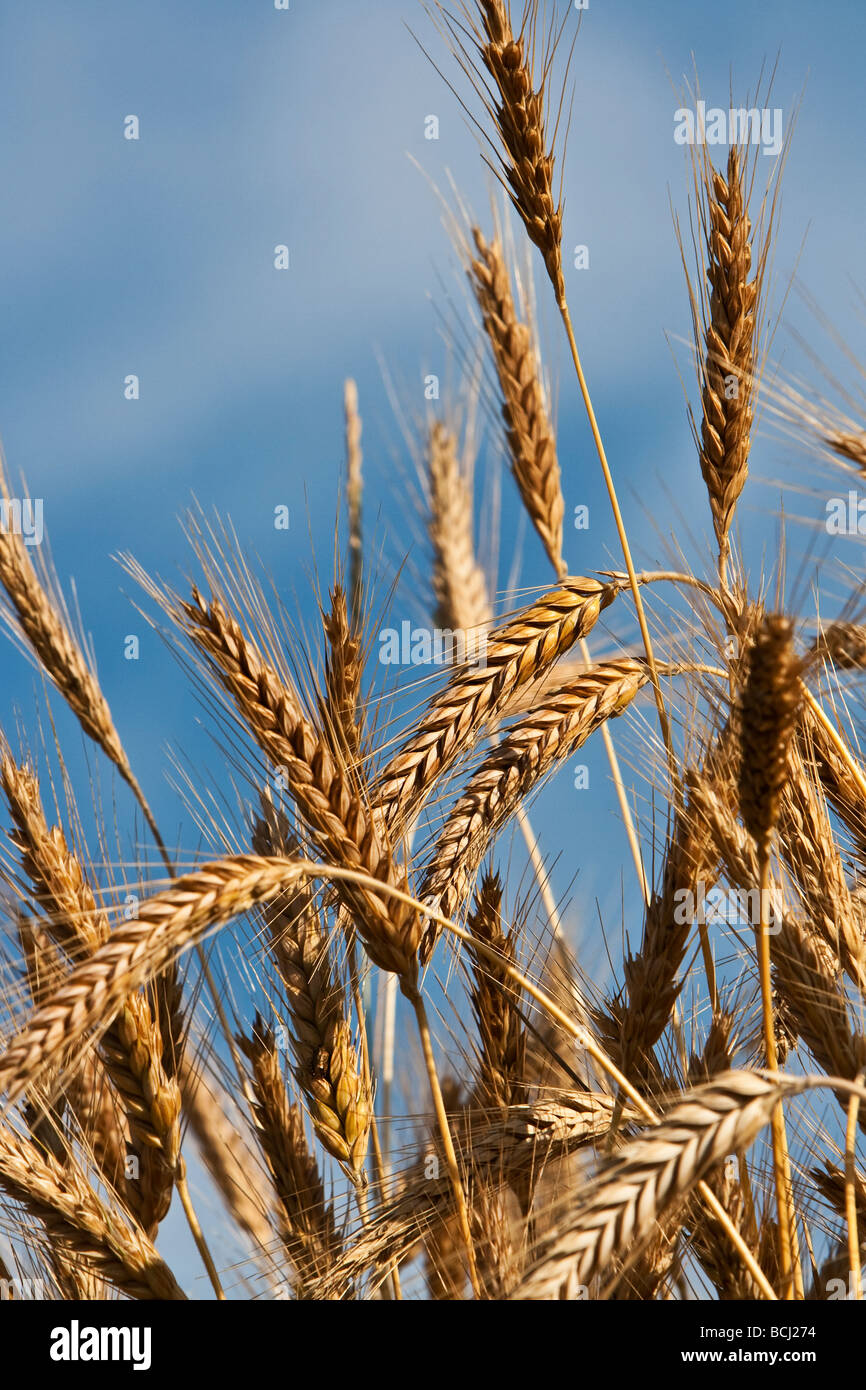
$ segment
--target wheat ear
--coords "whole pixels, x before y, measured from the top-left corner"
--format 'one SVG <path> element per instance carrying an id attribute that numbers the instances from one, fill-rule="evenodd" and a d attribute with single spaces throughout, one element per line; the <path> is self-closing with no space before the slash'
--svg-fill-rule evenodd
<path id="1" fill-rule="evenodd" d="M 753 276 L 752 224 L 749 216 L 746 166 L 742 152 L 735 145 L 730 149 L 725 175 L 707 165 L 699 174 L 707 257 L 705 271 L 710 291 L 709 302 L 693 300 L 696 336 L 703 336 L 703 353 L 700 431 L 693 421 L 702 475 L 708 491 L 712 519 L 719 550 L 719 575 L 724 589 L 730 543 L 729 534 L 736 505 L 747 479 L 753 414 L 752 401 L 755 372 L 755 342 L 762 259 Z"/>
<path id="2" fill-rule="evenodd" d="M 405 874 L 396 867 L 389 845 L 374 824 L 373 817 L 355 789 L 355 779 L 341 766 L 303 715 L 295 692 L 284 683 L 217 598 L 206 604 L 195 588 L 190 601 L 169 609 L 205 656 L 213 673 L 234 701 L 239 715 L 271 762 L 284 771 L 296 804 L 321 853 L 333 864 L 348 866 L 389 884 L 406 884 Z M 344 880 L 339 887 L 372 961 L 406 979 L 415 974 L 415 955 L 422 928 L 417 914 L 398 904 L 389 907 L 365 886 Z"/>
<path id="3" fill-rule="evenodd" d="M 254 1116 L 258 1135 L 281 1209 L 281 1228 L 284 1245 L 297 1274 L 297 1296 L 304 1297 L 311 1282 L 326 1275 L 340 1253 L 341 1247 L 332 1210 L 326 1201 L 324 1189 L 315 1160 L 307 1150 L 301 1111 L 289 1101 L 276 1050 L 273 1032 L 265 1028 L 257 1016 L 250 1036 L 238 1038 L 238 1043 L 250 1063 Z"/>
<path id="4" fill-rule="evenodd" d="M 576 1207 L 569 1212 L 538 1253 L 535 1262 L 513 1296 L 523 1299 L 557 1298 L 574 1285 L 588 1286 L 593 1277 L 607 1269 L 616 1255 L 642 1245 L 653 1232 L 656 1221 L 730 1153 L 748 1148 L 768 1122 L 781 1099 L 806 1089 L 808 1082 L 786 1078 L 767 1079 L 751 1072 L 729 1072 L 708 1085 L 688 1092 L 669 1110 L 658 1127 L 649 1129 L 625 1146 L 616 1159 L 603 1169 Z"/>
<path id="5" fill-rule="evenodd" d="M 180 1091 L 175 1077 L 167 1073 L 163 1064 L 164 1044 L 158 1021 L 144 996 L 131 992 L 103 1033 L 101 1047 L 106 1069 L 122 1100 L 138 1155 L 139 1175 L 125 1182 L 125 1199 L 151 1238 L 169 1209 L 180 1149 Z M 0 764 L 0 780 L 15 823 L 14 838 L 52 937 L 73 961 L 105 944 L 111 931 L 76 856 L 70 852 L 60 826 L 47 827 L 36 777 L 29 768 L 20 768 L 7 753 Z"/>
<path id="6" fill-rule="evenodd" d="M 169 889 L 141 902 L 137 919 L 121 924 L 95 953 L 74 968 L 61 987 L 32 1014 L 25 1025 L 0 1056 L 0 1092 L 11 1106 L 50 1066 L 58 1064 L 66 1052 L 120 1011 L 128 996 L 157 976 L 178 954 L 199 942 L 207 932 L 291 888 L 298 880 L 300 869 L 283 859 L 272 860 L 249 856 L 235 856 L 213 863 L 175 881 Z"/>
<path id="7" fill-rule="evenodd" d="M 42 1156 L 34 1146 L 26 1143 L 8 1127 L 0 1127 L 0 1185 L 11 1199 L 20 1203 L 43 1223 L 50 1238 L 71 1262 L 77 1263 L 135 1299 L 182 1299 L 186 1298 L 164 1261 L 143 1233 L 128 1226 L 111 1208 L 102 1203 L 88 1182 L 74 1169 Z"/>
<path id="8" fill-rule="evenodd" d="M 381 774 L 374 793 L 376 805 L 392 825 L 417 813 L 431 786 L 465 753 L 498 715 L 517 690 L 539 679 L 551 664 L 594 626 L 601 612 L 612 602 L 620 588 L 585 578 L 570 579 L 493 632 L 487 642 L 484 664 L 457 672 L 444 690 L 431 701 L 417 728 Z"/>
<path id="9" fill-rule="evenodd" d="M 472 231 L 477 254 L 470 262 L 470 276 L 494 359 L 502 400 L 502 411 L 511 466 L 522 500 L 560 581 L 568 573 L 562 554 L 564 504 L 555 437 L 538 368 L 537 351 L 529 325 L 519 319 L 513 298 L 508 270 L 499 242 L 488 243 L 477 226 Z"/>
<path id="10" fill-rule="evenodd" d="M 526 1037 L 523 1022 L 515 1009 L 508 977 L 501 970 L 497 972 L 469 946 L 474 978 L 470 996 L 480 1037 L 480 1062 L 474 1100 L 481 1109 L 507 1108 L 521 1103 L 525 1095 L 525 1069 Z M 515 958 L 515 943 L 513 935 L 504 933 L 502 925 L 502 884 L 498 875 L 490 872 L 481 880 L 467 924 L 472 937 L 486 942 L 507 960 L 513 962 Z"/>
<path id="11" fill-rule="evenodd" d="M 562 261 L 562 205 L 553 188 L 554 157 L 545 132 L 547 102 L 543 84 L 534 83 L 532 69 L 537 42 L 538 2 L 530 0 L 526 8 L 520 34 L 513 31 L 509 6 L 499 0 L 477 0 L 480 23 L 476 31 L 478 54 L 491 83 L 488 107 L 503 146 L 502 171 L 512 201 L 532 242 L 539 248 L 558 299 L 565 295 Z"/>
<path id="12" fill-rule="evenodd" d="M 308 886 L 300 885 L 295 893 L 264 907 L 272 952 L 285 993 L 293 1026 L 294 1075 L 308 1103 L 315 1132 L 327 1151 L 359 1178 L 363 1170 L 372 1113 L 372 1094 L 353 1047 L 343 991 L 332 976 L 326 938 L 321 929 L 314 900 Z M 275 817 L 258 821 L 252 840 L 256 854 L 274 857 L 292 852 L 286 829 Z"/>
<path id="13" fill-rule="evenodd" d="M 420 896 L 440 907 L 445 916 L 451 916 L 459 902 L 466 896 L 471 880 L 493 836 L 529 792 L 558 763 L 572 754 L 603 722 L 622 713 L 649 678 L 644 662 L 625 659 L 596 666 L 562 690 L 548 694 L 546 706 L 526 716 L 485 759 L 452 809 L 431 855 Z M 433 924 L 426 936 L 421 959 L 428 959 L 439 930 Z"/>
<path id="14" fill-rule="evenodd" d="M 430 428 L 427 447 L 427 467 L 430 496 L 429 532 L 433 550 L 432 584 L 436 601 L 435 616 L 436 625 L 446 630 L 458 630 L 468 636 L 473 657 L 477 640 L 484 636 L 492 615 L 485 574 L 476 558 L 473 534 L 473 515 L 472 492 L 459 462 L 456 435 L 437 419 Z"/>

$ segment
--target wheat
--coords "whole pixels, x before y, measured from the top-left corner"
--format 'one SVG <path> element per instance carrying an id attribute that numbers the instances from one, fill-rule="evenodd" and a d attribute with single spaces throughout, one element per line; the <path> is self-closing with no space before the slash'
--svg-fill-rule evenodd
<path id="1" fill-rule="evenodd" d="M 131 992 L 114 1018 L 107 1019 L 101 1043 L 103 1059 L 129 1121 L 135 1174 L 125 1185 L 125 1198 L 151 1238 L 168 1211 L 180 1149 L 180 1091 L 174 1075 L 165 1072 L 163 1036 L 146 998 Z M 98 949 L 110 939 L 109 927 L 76 857 L 69 851 L 61 828 L 47 826 L 35 776 L 5 755 L 0 766 L 0 779 L 15 822 L 15 839 L 22 856 L 22 866 L 31 881 L 53 939 L 74 959 Z"/>
<path id="2" fill-rule="evenodd" d="M 459 671 L 445 689 L 431 701 L 416 730 L 382 772 L 375 791 L 376 803 L 391 824 L 418 812 L 433 782 L 444 774 L 496 718 L 518 690 L 540 679 L 549 666 L 592 629 L 600 614 L 614 599 L 620 586 L 582 578 L 566 581 L 560 588 L 548 594 L 492 633 L 486 645 L 485 665 Z"/>
<path id="3" fill-rule="evenodd" d="M 0 1185 L 10 1198 L 19 1202 L 43 1223 L 54 1248 L 61 1250 L 65 1258 L 112 1284 L 132 1298 L 181 1299 L 185 1297 L 167 1266 L 142 1232 L 128 1226 L 113 1210 L 103 1204 L 85 1179 L 74 1170 L 40 1156 L 37 1149 L 21 1140 L 11 1129 L 0 1127 Z"/>
<path id="4" fill-rule="evenodd" d="M 198 942 L 210 930 L 287 890 L 298 881 L 298 871 L 284 859 L 263 859 L 251 856 L 237 856 L 202 867 L 200 871 L 178 879 L 170 889 L 142 902 L 137 918 L 120 926 L 96 952 L 73 970 L 62 987 L 36 1011 L 0 1057 L 0 1093 L 6 1092 L 10 1105 L 49 1067 L 55 1064 L 93 1029 L 115 1016 L 130 994 L 157 976 L 176 955 Z"/>
<path id="5" fill-rule="evenodd" d="M 427 457 L 430 495 L 429 531 L 433 548 L 432 585 L 436 601 L 435 622 L 441 628 L 466 633 L 470 659 L 477 659 L 477 652 L 492 616 L 484 572 L 476 559 L 473 535 L 473 514 L 471 490 L 459 464 L 456 437 L 441 421 L 434 421 L 429 432 Z"/>
<path id="6" fill-rule="evenodd" d="M 473 960 L 474 983 L 471 996 L 480 1036 L 481 1052 L 476 1099 L 480 1108 L 503 1107 L 520 1104 L 524 1097 L 524 1076 L 526 1040 L 523 1024 L 510 997 L 509 976 L 472 951 L 471 945 L 469 950 Z M 504 934 L 501 923 L 502 887 L 499 877 L 491 872 L 480 884 L 475 904 L 466 924 L 472 934 L 500 953 L 507 962 L 515 964 L 515 945 L 513 936 Z"/>
<path id="7" fill-rule="evenodd" d="M 562 555 L 564 502 L 554 433 L 549 418 L 544 388 L 538 373 L 537 355 L 529 326 L 519 319 L 513 299 L 507 266 L 498 242 L 488 244 L 477 227 L 472 229 L 477 255 L 471 260 L 470 274 L 495 363 L 502 399 L 502 409 L 512 471 L 525 507 L 541 539 L 553 567 L 560 580 L 568 572 Z"/>
<path id="8" fill-rule="evenodd" d="M 280 1205 L 283 1241 L 296 1272 L 301 1296 L 308 1283 L 324 1276 L 335 1262 L 341 1248 L 332 1211 L 326 1202 L 323 1186 L 314 1160 L 307 1150 L 300 1111 L 289 1102 L 280 1069 L 272 1033 L 264 1029 L 257 1018 L 251 1037 L 238 1039 L 251 1067 L 255 1118 L 260 1141 L 274 1184 L 275 1194 Z"/>
<path id="9" fill-rule="evenodd" d="M 709 303 L 701 294 L 702 318 L 695 301 L 695 334 L 704 338 L 700 432 L 695 424 L 701 470 L 708 491 L 713 524 L 718 544 L 720 571 L 724 582 L 732 518 L 747 478 L 753 415 L 752 401 L 756 366 L 756 339 L 762 256 L 757 257 L 753 272 L 753 233 L 748 208 L 747 169 L 742 150 L 732 145 L 725 175 L 707 165 L 699 175 L 707 256 L 705 271 L 710 291 Z"/>
<path id="10" fill-rule="evenodd" d="M 194 588 L 191 600 L 172 611 L 206 656 L 215 675 L 235 701 L 239 714 L 273 764 L 286 772 L 296 804 L 321 852 L 332 862 L 358 869 L 390 886 L 405 888 L 406 880 L 396 866 L 388 843 L 355 788 L 352 777 L 332 755 L 302 713 L 294 691 L 287 688 L 216 598 L 208 605 Z M 354 915 L 368 954 L 378 965 L 408 980 L 415 976 L 415 951 L 422 931 L 418 913 L 395 902 L 388 906 L 365 886 L 346 882 L 339 887 L 350 913 Z"/>
<path id="11" fill-rule="evenodd" d="M 332 977 L 326 939 L 317 917 L 317 909 L 307 886 L 302 886 L 295 895 L 264 908 L 272 946 L 294 1029 L 293 1044 L 296 1060 L 295 1077 L 308 1102 L 315 1130 L 324 1147 L 358 1176 L 363 1168 L 373 1103 L 353 1047 L 343 991 Z M 287 852 L 291 847 L 275 819 L 258 821 L 253 838 L 253 849 L 264 856 Z"/>
<path id="12" fill-rule="evenodd" d="M 689 1092 L 667 1114 L 660 1125 L 631 1141 L 582 1196 L 580 1203 L 560 1222 L 560 1228 L 546 1242 L 514 1296 L 535 1299 L 562 1296 L 562 1291 L 575 1285 L 588 1286 L 594 1276 L 605 1271 L 616 1256 L 641 1246 L 653 1232 L 655 1222 L 678 1200 L 682 1198 L 728 1154 L 748 1148 L 769 1121 L 780 1098 L 796 1094 L 806 1084 L 792 1079 L 769 1081 L 751 1072 L 730 1072 L 709 1085 Z"/>
<path id="13" fill-rule="evenodd" d="M 538 0 L 529 0 L 520 33 L 513 30 L 508 6 L 501 0 L 477 0 L 478 22 L 476 31 L 479 58 L 491 81 L 490 110 L 503 149 L 502 170 L 514 205 L 530 238 L 541 252 L 558 301 L 564 300 L 565 290 L 562 263 L 562 205 L 553 188 L 554 155 L 546 133 L 546 95 L 543 84 L 536 87 L 532 72 L 538 16 Z"/>
<path id="14" fill-rule="evenodd" d="M 592 668 L 586 675 L 561 691 L 552 693 L 546 706 L 526 716 L 485 759 L 454 806 L 435 846 L 420 894 L 449 917 L 467 894 L 470 881 L 496 831 L 554 765 L 571 755 L 605 721 L 622 713 L 649 678 L 645 663 L 626 659 Z M 439 931 L 432 927 L 425 939 L 422 958 L 427 959 Z"/>

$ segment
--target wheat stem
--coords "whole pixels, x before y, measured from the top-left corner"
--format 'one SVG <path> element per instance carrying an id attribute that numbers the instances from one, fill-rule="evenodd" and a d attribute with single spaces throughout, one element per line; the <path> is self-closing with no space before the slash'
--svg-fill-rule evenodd
<path id="1" fill-rule="evenodd" d="M 563 294 L 558 305 L 563 320 L 581 393 L 608 494 L 627 570 L 629 583 L 633 597 L 655 697 L 661 732 L 667 755 L 671 783 L 677 800 L 680 796 L 680 785 L 669 720 L 662 693 L 653 647 L 639 585 L 613 479 L 582 366 L 568 305 Z"/>
<path id="2" fill-rule="evenodd" d="M 779 1220 L 778 1227 L 780 1266 L 783 1280 L 783 1296 L 787 1299 L 803 1299 L 802 1273 L 799 1267 L 794 1214 L 790 1186 L 790 1170 L 784 1117 L 780 1100 L 773 1111 L 771 1124 L 774 1176 Z M 779 1071 L 775 1032 L 772 990 L 770 938 L 767 908 L 769 889 L 769 854 L 762 851 L 760 865 L 760 920 L 757 936 L 765 1056 L 770 1071 Z"/>
<path id="3" fill-rule="evenodd" d="M 416 988 L 408 991 L 404 985 L 404 990 L 415 1012 L 430 1089 L 455 1200 L 462 1237 L 466 1247 L 469 1273 L 474 1295 L 477 1300 L 482 1297 L 466 1198 L 438 1076 L 432 1045 L 428 1018 L 422 997 Z"/>
<path id="4" fill-rule="evenodd" d="M 204 1236 L 192 1203 L 187 1181 L 185 1160 L 179 1158 L 176 1185 L 189 1227 L 206 1269 L 218 1301 L 225 1301 L 225 1296 L 217 1269 Z"/>
<path id="5" fill-rule="evenodd" d="M 856 1138 L 861 1098 L 859 1094 L 852 1093 L 849 1101 L 846 1130 L 845 1167 L 845 1200 L 850 1268 L 856 1300 L 862 1300 L 862 1270 L 858 1224 L 856 1169 Z M 864 1079 L 861 1073 L 860 1080 Z"/>

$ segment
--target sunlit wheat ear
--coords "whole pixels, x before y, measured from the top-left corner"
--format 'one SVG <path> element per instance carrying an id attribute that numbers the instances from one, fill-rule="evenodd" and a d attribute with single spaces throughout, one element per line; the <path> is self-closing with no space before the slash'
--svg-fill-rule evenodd
<path id="1" fill-rule="evenodd" d="M 479 1072 L 474 1099 L 483 1110 L 521 1103 L 525 1096 L 525 1070 L 526 1036 L 523 1022 L 516 1009 L 512 986 L 507 974 L 472 950 L 469 944 L 468 953 L 472 961 L 473 977 L 471 1000 L 480 1038 Z M 500 952 L 506 962 L 515 964 L 515 943 L 511 933 L 505 934 L 502 923 L 502 884 L 497 873 L 487 873 L 481 882 L 466 926 L 472 935 Z"/>
<path id="2" fill-rule="evenodd" d="M 472 232 L 477 255 L 470 262 L 469 273 L 495 363 L 500 390 L 511 469 L 526 508 L 557 575 L 562 579 L 567 571 L 562 554 L 564 504 L 555 437 L 549 415 L 545 389 L 540 376 L 538 356 L 530 325 L 520 320 L 514 302 L 508 268 L 499 242 L 488 243 L 477 226 Z"/>
<path id="3" fill-rule="evenodd" d="M 553 768 L 573 753 L 607 720 L 621 714 L 650 677 L 645 664 L 639 660 L 625 659 L 590 668 L 585 675 L 561 690 L 548 693 L 543 707 L 526 715 L 487 756 L 452 809 L 433 850 L 420 895 L 450 916 L 469 893 L 472 880 L 493 837 L 524 799 Z M 437 927 L 429 927 L 421 951 L 422 962 L 428 960 L 438 935 Z"/>
<path id="4" fill-rule="evenodd" d="M 482 660 L 456 673 L 446 688 L 430 702 L 415 731 L 382 772 L 372 796 L 390 825 L 416 814 L 433 785 L 471 747 L 519 689 L 541 678 L 550 665 L 593 628 L 601 612 L 611 603 L 622 587 L 618 584 L 605 585 L 588 578 L 569 579 L 490 634 Z"/>
<path id="5" fill-rule="evenodd" d="M 296 690 L 282 679 L 218 597 L 207 602 L 195 587 L 188 602 L 160 593 L 160 601 L 205 659 L 209 671 L 234 702 L 239 719 L 274 767 L 284 770 L 295 805 L 319 852 L 331 863 L 365 872 L 372 878 L 405 889 L 406 873 L 397 866 L 386 835 L 356 788 L 356 780 L 304 716 Z M 398 902 L 387 903 L 364 885 L 341 883 L 338 890 L 355 922 L 370 958 L 383 968 L 408 979 L 414 976 L 421 925 L 416 911 Z"/>
<path id="6" fill-rule="evenodd" d="M 281 1070 L 273 1033 L 257 1017 L 250 1035 L 238 1040 L 250 1066 L 254 1114 L 257 1133 L 267 1164 L 280 1210 L 280 1225 L 283 1242 L 296 1274 L 296 1296 L 303 1298 L 310 1282 L 327 1274 L 342 1249 L 332 1209 L 326 1201 L 324 1188 L 315 1159 L 307 1149 L 301 1110 L 290 1102 Z"/>
<path id="7" fill-rule="evenodd" d="M 125 1199 L 151 1237 L 169 1209 L 180 1149 L 180 1091 L 174 1074 L 166 1071 L 164 1037 L 148 998 L 131 990 L 114 1016 L 104 1016 L 101 1050 L 105 1066 L 123 1104 L 138 1164 L 138 1176 L 125 1185 Z M 14 839 L 52 938 L 74 961 L 108 943 L 111 934 L 106 914 L 99 906 L 77 857 L 69 851 L 61 827 L 47 827 L 36 777 L 29 768 L 19 768 L 7 753 L 0 763 L 0 781 L 14 821 Z"/>
<path id="8" fill-rule="evenodd" d="M 6 611 L 0 604 L 0 615 L 36 657 L 39 668 L 54 684 L 76 716 L 84 731 L 103 751 L 129 786 L 139 803 L 157 842 L 161 844 L 155 821 L 123 747 L 108 705 L 99 685 L 92 660 L 88 660 L 73 633 L 66 606 L 45 563 L 42 576 L 37 572 L 24 539 L 13 527 L 0 527 L 0 582 L 9 602 Z M 0 497 L 8 501 L 11 491 L 0 459 Z"/>
<path id="9" fill-rule="evenodd" d="M 93 1029 L 97 1029 L 116 1016 L 128 997 L 158 975 L 176 956 L 202 939 L 210 930 L 290 889 L 299 879 L 298 871 L 284 859 L 263 859 L 252 856 L 235 856 L 213 863 L 176 881 L 171 888 L 140 903 L 137 919 L 121 924 L 93 955 L 76 966 L 59 989 L 36 1010 L 0 1056 L 0 1095 L 5 1093 L 7 1106 L 13 1104 L 50 1066 L 55 1065 Z"/>
<path id="10" fill-rule="evenodd" d="M 166 1264 L 140 1229 L 131 1226 L 115 1210 L 103 1203 L 83 1175 L 73 1169 L 41 1157 L 37 1149 L 20 1138 L 10 1127 L 0 1127 L 0 1190 L 43 1223 L 50 1241 L 68 1257 L 133 1299 L 182 1300 L 186 1297 Z"/>
<path id="11" fill-rule="evenodd" d="M 498 1181 L 519 1189 L 536 1180 L 546 1164 L 555 1165 L 559 1160 L 599 1143 L 610 1128 L 615 1102 L 611 1097 L 590 1090 L 562 1094 L 559 1099 L 511 1107 L 506 1114 L 496 1118 L 464 1112 L 464 1124 L 454 1123 L 461 1166 L 468 1172 L 477 1172 L 484 1181 Z M 384 1274 L 388 1258 L 404 1259 L 416 1245 L 420 1232 L 453 1216 L 455 1210 L 453 1189 L 444 1173 L 433 1179 L 417 1172 L 406 1177 L 400 1196 L 381 1210 L 341 1257 L 331 1276 L 317 1285 L 317 1297 L 334 1297 L 346 1283 L 354 1282 L 372 1268 Z M 637 1116 L 627 1106 L 625 1115 L 630 1124 Z"/>
<path id="12" fill-rule="evenodd" d="M 746 482 L 752 437 L 755 392 L 761 369 L 761 317 L 773 227 L 777 174 L 773 176 L 761 206 L 758 229 L 753 225 L 750 206 L 755 167 L 746 149 L 732 145 L 725 170 L 714 169 L 707 159 L 694 158 L 694 177 L 698 225 L 703 244 L 696 247 L 699 284 L 690 290 L 701 393 L 701 419 L 692 421 L 702 474 L 708 491 L 713 524 L 719 550 L 719 570 L 723 586 L 726 581 L 731 527 L 736 506 Z"/>
<path id="13" fill-rule="evenodd" d="M 588 1286 L 596 1275 L 605 1272 L 616 1257 L 635 1250 L 653 1233 L 656 1221 L 729 1154 L 747 1149 L 770 1120 L 779 1100 L 805 1089 L 806 1083 L 798 1080 L 770 1081 L 755 1073 L 731 1072 L 685 1095 L 664 1117 L 661 1124 L 630 1142 L 561 1219 L 559 1227 L 539 1251 L 532 1267 L 514 1295 L 522 1299 L 556 1298 L 578 1285 Z"/>
<path id="14" fill-rule="evenodd" d="M 802 663 L 793 648 L 793 623 L 785 615 L 766 616 L 747 654 L 745 679 L 738 715 L 738 728 L 741 745 L 739 780 L 740 805 L 744 823 L 756 842 L 760 856 L 768 854 L 773 831 L 779 817 L 782 796 L 788 776 L 791 746 L 803 698 L 801 685 Z"/>
<path id="15" fill-rule="evenodd" d="M 440 6 L 450 30 L 460 62 L 472 80 L 494 124 L 501 148 L 499 158 L 502 180 L 532 242 L 540 249 L 559 304 L 565 301 L 565 290 L 562 260 L 562 200 L 554 188 L 554 143 L 559 121 L 555 119 L 553 133 L 549 130 L 547 89 L 551 75 L 551 65 L 565 25 L 541 33 L 539 0 L 527 0 L 518 33 L 512 27 L 511 6 L 500 0 L 467 0 L 463 7 L 468 33 Z"/>
<path id="16" fill-rule="evenodd" d="M 357 1177 L 363 1170 L 372 1113 L 372 1097 L 352 1043 L 344 991 L 332 974 L 327 939 L 318 918 L 318 907 L 308 887 L 302 886 L 264 908 L 272 952 L 289 1009 L 296 1080 L 307 1102 L 316 1134 L 323 1146 Z M 266 857 L 291 853 L 293 848 L 278 818 L 258 821 L 253 837 L 253 849 Z"/>
<path id="17" fill-rule="evenodd" d="M 433 549 L 433 589 L 436 602 L 435 619 L 437 625 L 446 630 L 455 630 L 467 634 L 467 645 L 472 658 L 476 655 L 492 617 L 492 612 L 485 574 L 476 557 L 473 530 L 473 501 L 471 488 L 459 461 L 457 436 L 438 419 L 430 427 L 427 444 L 427 471 L 430 495 L 429 533 Z"/>

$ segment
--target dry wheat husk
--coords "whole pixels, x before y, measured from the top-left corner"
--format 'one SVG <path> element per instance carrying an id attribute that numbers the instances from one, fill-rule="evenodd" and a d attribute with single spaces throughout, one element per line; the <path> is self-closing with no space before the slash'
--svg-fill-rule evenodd
<path id="1" fill-rule="evenodd" d="M 545 54 L 540 82 L 532 77 L 537 43 L 538 1 L 528 0 L 519 33 L 512 28 L 510 7 L 501 0 L 477 0 L 477 19 L 473 23 L 479 61 L 491 80 L 487 103 L 502 145 L 501 168 L 511 199 L 531 239 L 541 252 L 559 304 L 565 301 L 565 288 L 562 263 L 562 203 L 553 190 L 554 153 L 546 131 L 546 84 L 550 56 Z"/>
<path id="2" fill-rule="evenodd" d="M 331 863 L 362 871 L 385 884 L 407 890 L 407 876 L 396 864 L 388 842 L 355 787 L 355 778 L 331 752 L 302 713 L 296 694 L 280 678 L 217 597 L 206 603 L 195 587 L 189 602 L 166 600 L 169 611 L 207 659 L 211 671 L 235 703 L 240 718 L 271 762 L 285 774 L 297 807 L 320 853 Z M 366 886 L 343 882 L 337 888 L 356 926 L 372 961 L 410 982 L 416 973 L 415 955 L 422 928 L 417 911 L 394 900 L 387 902 Z"/>
<path id="3" fill-rule="evenodd" d="M 6 1092 L 7 1104 L 12 1104 L 41 1076 L 90 1033 L 115 1016 L 129 995 L 157 976 L 178 954 L 198 943 L 210 930 L 295 887 L 300 874 L 290 861 L 239 855 L 215 862 L 175 881 L 169 889 L 141 902 L 137 918 L 118 927 L 97 952 L 74 968 L 62 986 L 34 1012 L 22 1029 L 0 1056 L 0 1095 Z"/>
<path id="4" fill-rule="evenodd" d="M 87 1180 L 73 1168 L 44 1157 L 7 1126 L 0 1126 L 0 1186 L 10 1198 L 23 1204 L 30 1213 L 42 1222 L 54 1247 L 61 1249 L 66 1259 L 80 1265 L 134 1299 L 182 1299 L 186 1297 L 163 1260 L 141 1230 L 129 1226 L 114 1210 L 101 1202 Z"/>

